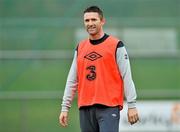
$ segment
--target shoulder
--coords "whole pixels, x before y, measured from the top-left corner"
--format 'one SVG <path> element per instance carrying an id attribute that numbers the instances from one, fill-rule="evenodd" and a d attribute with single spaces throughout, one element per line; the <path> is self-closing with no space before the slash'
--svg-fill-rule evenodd
<path id="1" fill-rule="evenodd" d="M 89 41 L 89 38 L 86 38 L 81 40 L 80 39 L 79 44 L 81 44 L 85 43 Z"/>
<path id="2" fill-rule="evenodd" d="M 76 47 L 76 51 L 78 51 L 78 49 L 83 47 L 88 41 L 89 43 L 89 39 L 87 38 L 85 39 L 84 39 L 80 41 L 79 42 Z"/>
<path id="3" fill-rule="evenodd" d="M 122 41 L 118 41 L 117 45 L 117 49 L 118 48 L 124 47 L 124 43 Z"/>
<path id="4" fill-rule="evenodd" d="M 121 41 L 122 40 L 118 38 L 110 35 L 109 39 L 116 44 L 117 48 L 119 48 L 124 47 L 124 43 Z"/>
<path id="5" fill-rule="evenodd" d="M 87 38 L 88 39 L 84 39 L 80 41 L 78 45 L 79 45 L 79 47 L 87 43 L 88 41 L 89 43 L 89 39 Z"/>
<path id="6" fill-rule="evenodd" d="M 110 38 L 112 42 L 113 41 L 119 42 L 120 40 L 120 39 L 114 36 L 110 35 L 109 36 L 109 40 Z"/>

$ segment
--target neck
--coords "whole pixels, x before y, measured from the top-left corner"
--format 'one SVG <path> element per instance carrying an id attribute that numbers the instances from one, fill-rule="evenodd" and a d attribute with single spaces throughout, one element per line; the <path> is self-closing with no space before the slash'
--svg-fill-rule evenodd
<path id="1" fill-rule="evenodd" d="M 93 35 L 90 34 L 89 37 L 90 40 L 97 40 L 103 37 L 105 33 L 102 31 L 98 33 Z"/>
<path id="2" fill-rule="evenodd" d="M 99 39 L 93 40 L 90 39 L 89 41 L 92 45 L 96 45 L 100 44 L 106 40 L 109 36 L 110 35 L 104 34 L 104 36 Z"/>

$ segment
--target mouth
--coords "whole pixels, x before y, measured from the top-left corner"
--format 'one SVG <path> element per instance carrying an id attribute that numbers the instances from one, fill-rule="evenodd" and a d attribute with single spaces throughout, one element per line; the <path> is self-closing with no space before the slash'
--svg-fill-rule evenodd
<path id="1" fill-rule="evenodd" d="M 88 27 L 88 31 L 94 31 L 96 28 L 97 27 Z"/>

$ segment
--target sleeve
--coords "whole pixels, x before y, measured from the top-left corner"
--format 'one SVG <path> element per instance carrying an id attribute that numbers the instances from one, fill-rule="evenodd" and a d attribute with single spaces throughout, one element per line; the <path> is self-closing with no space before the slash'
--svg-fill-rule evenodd
<path id="1" fill-rule="evenodd" d="M 62 106 L 61 112 L 62 111 L 68 111 L 71 106 L 72 101 L 77 90 L 78 83 L 77 82 L 77 62 L 76 64 L 77 56 L 77 49 L 74 54 L 74 56 L 70 70 L 68 75 L 66 84 L 64 92 L 64 94 L 61 106 Z"/>
<path id="2" fill-rule="evenodd" d="M 136 107 L 136 98 L 137 96 L 135 86 L 132 78 L 131 71 L 130 63 L 128 55 L 124 45 L 121 40 L 118 44 L 116 54 L 116 59 L 118 66 L 120 72 L 124 82 L 124 91 L 126 99 L 128 104 L 128 108 L 132 108 Z"/>

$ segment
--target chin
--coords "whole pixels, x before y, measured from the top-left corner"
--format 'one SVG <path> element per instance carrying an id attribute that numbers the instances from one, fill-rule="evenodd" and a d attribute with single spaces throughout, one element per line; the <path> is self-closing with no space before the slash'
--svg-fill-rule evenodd
<path id="1" fill-rule="evenodd" d="M 87 31 L 90 35 L 94 35 L 98 33 L 95 31 L 88 31 L 87 29 Z"/>
<path id="2" fill-rule="evenodd" d="M 89 34 L 93 36 L 97 34 L 96 32 L 88 32 Z"/>

